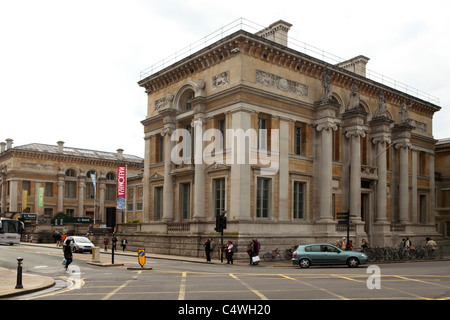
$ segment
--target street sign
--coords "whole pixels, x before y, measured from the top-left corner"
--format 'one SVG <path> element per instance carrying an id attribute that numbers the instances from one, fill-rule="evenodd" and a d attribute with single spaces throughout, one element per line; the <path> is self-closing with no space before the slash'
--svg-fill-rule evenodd
<path id="1" fill-rule="evenodd" d="M 138 261 L 141 267 L 144 267 L 146 260 L 145 254 L 145 250 L 143 249 L 139 249 L 138 252 Z"/>

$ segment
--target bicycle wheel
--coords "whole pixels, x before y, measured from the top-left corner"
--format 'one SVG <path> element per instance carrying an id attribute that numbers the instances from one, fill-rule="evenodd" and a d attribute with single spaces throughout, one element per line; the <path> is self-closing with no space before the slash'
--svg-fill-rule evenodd
<path id="1" fill-rule="evenodd" d="M 287 249 L 285 253 L 285 256 L 286 260 L 291 260 L 292 258 L 293 252 L 292 254 L 292 249 Z"/>
<path id="2" fill-rule="evenodd" d="M 274 257 L 272 254 L 272 252 L 268 252 L 263 255 L 263 259 L 266 261 L 273 261 Z"/>

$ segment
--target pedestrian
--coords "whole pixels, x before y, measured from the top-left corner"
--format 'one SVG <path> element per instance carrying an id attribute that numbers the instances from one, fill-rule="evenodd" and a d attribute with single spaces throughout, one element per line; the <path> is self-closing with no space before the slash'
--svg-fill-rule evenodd
<path id="1" fill-rule="evenodd" d="M 226 252 L 228 253 L 226 255 L 227 259 L 227 264 L 233 264 L 233 245 L 232 241 L 228 241 L 227 244 Z"/>
<path id="2" fill-rule="evenodd" d="M 341 241 L 339 243 L 339 248 L 343 250 L 346 250 L 346 237 L 343 237 Z"/>
<path id="3" fill-rule="evenodd" d="M 128 242 L 125 236 L 124 236 L 121 241 L 121 245 L 124 252 L 126 248 L 126 246 Z"/>
<path id="4" fill-rule="evenodd" d="M 103 241 L 105 247 L 105 251 L 107 251 L 107 248 L 109 243 L 109 239 L 108 234 L 106 234 Z"/>
<path id="5" fill-rule="evenodd" d="M 112 242 L 112 249 L 113 251 L 117 251 L 116 244 L 117 246 L 118 239 L 116 235 L 113 235 Z"/>
<path id="6" fill-rule="evenodd" d="M 69 265 L 72 261 L 72 251 L 70 245 L 71 241 L 69 238 L 63 246 L 63 249 L 64 257 L 66 261 L 65 265 L 65 269 L 67 270 Z"/>
<path id="7" fill-rule="evenodd" d="M 56 235 L 56 243 L 57 247 L 61 246 L 61 242 L 62 236 L 61 232 L 58 232 Z"/>
<path id="8" fill-rule="evenodd" d="M 405 248 L 410 249 L 412 245 L 412 243 L 409 238 L 410 237 L 407 237 L 404 243 Z"/>
<path id="9" fill-rule="evenodd" d="M 349 240 L 348 245 L 348 250 L 351 251 L 352 251 L 353 244 L 352 240 Z"/>
<path id="10" fill-rule="evenodd" d="M 368 248 L 369 247 L 369 243 L 364 237 L 362 240 L 361 248 L 364 250 Z"/>
<path id="11" fill-rule="evenodd" d="M 204 245 L 206 257 L 206 262 L 211 262 L 211 258 L 210 254 L 212 250 L 211 245 L 212 239 L 210 238 L 208 238 Z"/>
<path id="12" fill-rule="evenodd" d="M 64 244 L 65 239 L 66 241 L 67 236 L 64 232 L 61 237 L 62 244 Z"/>
<path id="13" fill-rule="evenodd" d="M 430 255 L 430 258 L 435 258 L 435 253 L 437 249 L 438 249 L 437 244 L 434 240 L 430 238 L 426 238 L 427 244 L 426 242 L 427 249 Z"/>

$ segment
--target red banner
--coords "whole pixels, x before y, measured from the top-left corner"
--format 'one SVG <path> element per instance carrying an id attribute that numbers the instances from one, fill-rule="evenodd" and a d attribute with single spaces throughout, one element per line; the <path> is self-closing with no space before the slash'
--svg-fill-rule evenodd
<path id="1" fill-rule="evenodd" d="M 126 196 L 126 167 L 124 166 L 120 166 L 118 167 L 117 184 L 117 198 L 125 198 Z"/>

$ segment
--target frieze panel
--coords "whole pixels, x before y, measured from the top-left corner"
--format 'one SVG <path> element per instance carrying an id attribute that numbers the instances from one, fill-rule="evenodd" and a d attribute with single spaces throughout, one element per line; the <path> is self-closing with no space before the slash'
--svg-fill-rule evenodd
<path id="1" fill-rule="evenodd" d="M 265 86 L 271 87 L 286 92 L 295 94 L 301 96 L 307 97 L 309 93 L 309 89 L 306 85 L 290 80 L 259 70 L 256 70 L 256 83 L 261 84 Z"/>
<path id="2" fill-rule="evenodd" d="M 56 169 L 54 165 L 47 164 L 31 163 L 26 162 L 22 162 L 21 164 L 21 168 L 26 169 L 31 169 L 41 171 L 55 171 Z"/>

